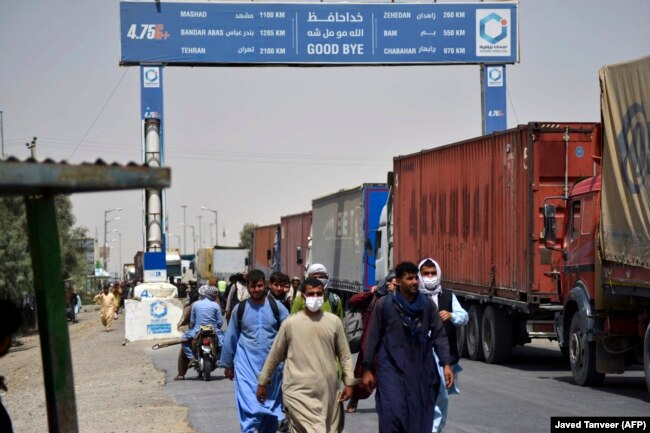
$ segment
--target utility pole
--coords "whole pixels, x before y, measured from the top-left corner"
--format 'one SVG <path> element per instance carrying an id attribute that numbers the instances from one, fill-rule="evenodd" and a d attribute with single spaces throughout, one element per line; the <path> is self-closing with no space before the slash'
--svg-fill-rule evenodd
<path id="1" fill-rule="evenodd" d="M 215 236 L 216 234 L 215 242 L 214 246 L 216 247 L 218 244 L 218 239 L 219 235 L 218 230 L 218 211 L 214 209 L 210 209 L 202 205 L 201 209 L 207 211 L 214 213 L 215 217 L 214 223 L 215 225 Z"/>
<path id="2" fill-rule="evenodd" d="M 184 254 L 187 254 L 187 245 L 186 238 L 187 232 L 186 227 L 187 229 L 186 220 L 186 211 L 187 205 L 180 205 L 183 209 L 183 225 L 184 229 L 183 230 L 183 250 Z"/>
<path id="3" fill-rule="evenodd" d="M 3 118 L 3 112 L 4 111 L 0 110 L 0 134 L 1 152 L 0 157 L 4 158 L 5 154 L 4 149 L 4 137 Z"/>

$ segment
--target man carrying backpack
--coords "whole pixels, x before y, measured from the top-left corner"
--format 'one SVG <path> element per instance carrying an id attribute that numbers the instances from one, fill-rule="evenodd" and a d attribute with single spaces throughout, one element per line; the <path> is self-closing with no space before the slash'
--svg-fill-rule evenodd
<path id="1" fill-rule="evenodd" d="M 288 317 L 288 311 L 282 304 L 266 294 L 266 284 L 264 274 L 258 270 L 252 270 L 247 276 L 247 283 L 249 298 L 238 303 L 233 309 L 220 359 L 220 365 L 225 368 L 225 375 L 230 381 L 234 379 L 238 414 L 242 432 L 274 433 L 283 417 L 281 387 L 282 381 L 282 366 L 280 365 L 271 375 L 266 402 L 260 404 L 255 397 L 260 373 L 282 322 Z"/>
<path id="2" fill-rule="evenodd" d="M 324 297 L 324 302 L 321 308 L 322 311 L 332 313 L 338 316 L 343 324 L 343 306 L 340 297 L 329 290 L 329 276 L 326 267 L 318 263 L 310 265 L 307 271 L 308 275 L 308 278 L 317 278 L 322 282 L 325 290 Z M 291 310 L 291 314 L 295 314 L 300 311 L 303 311 L 305 304 L 304 296 L 300 292 L 295 295 Z"/>

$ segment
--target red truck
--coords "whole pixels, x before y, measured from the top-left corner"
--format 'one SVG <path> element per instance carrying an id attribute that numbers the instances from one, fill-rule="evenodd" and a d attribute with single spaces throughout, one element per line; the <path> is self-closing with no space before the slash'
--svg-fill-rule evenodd
<path id="1" fill-rule="evenodd" d="M 603 108 L 603 123 L 530 123 L 513 129 L 404 156 L 394 158 L 394 171 L 389 177 L 392 190 L 377 233 L 378 257 L 387 258 L 384 269 L 378 269 L 378 277 L 401 261 L 433 257 L 441 263 L 443 287 L 454 292 L 469 313 L 470 320 L 466 328 L 459 328 L 458 349 L 473 359 L 485 359 L 487 363 L 507 362 L 513 346 L 525 344 L 535 338 L 557 339 L 563 353 L 568 356 L 576 384 L 593 386 L 603 381 L 606 373 L 622 373 L 629 364 L 643 363 L 650 392 L 650 195 L 645 184 L 650 181 L 650 127 L 643 111 L 644 103 L 650 113 L 650 79 L 640 86 L 638 76 L 650 77 L 650 58 L 621 67 L 604 67 L 601 76 L 623 75 L 620 69 L 631 68 L 630 77 L 616 79 L 620 85 L 608 97 L 621 106 Z M 622 102 L 620 95 L 637 96 L 637 100 Z M 603 81 L 603 89 L 615 89 Z"/>

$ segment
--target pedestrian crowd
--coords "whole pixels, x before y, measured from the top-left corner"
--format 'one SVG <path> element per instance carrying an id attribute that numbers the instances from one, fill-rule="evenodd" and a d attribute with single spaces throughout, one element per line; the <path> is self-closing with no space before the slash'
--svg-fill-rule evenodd
<path id="1" fill-rule="evenodd" d="M 440 265 L 434 260 L 427 257 L 417 265 L 409 262 L 400 263 L 396 269 L 369 291 L 355 294 L 344 301 L 330 287 L 328 270 L 321 264 L 311 264 L 304 280 L 274 271 L 267 280 L 263 272 L 256 270 L 231 276 L 228 283 L 211 279 L 198 289 L 190 288 L 181 325 L 188 325 L 180 353 L 177 380 L 184 380 L 188 367 L 195 361 L 189 343 L 202 325 L 212 325 L 217 331 L 221 347 L 219 363 L 226 377 L 234 382 L 237 413 L 242 432 L 343 432 L 345 413 L 355 413 L 360 399 L 367 399 L 374 391 L 380 433 L 418 433 L 440 432 L 445 427 L 450 395 L 458 393 L 457 378 L 461 371 L 454 327 L 467 324 L 468 315 L 451 292 L 442 290 Z M 351 325 L 353 316 L 358 323 L 356 331 Z M 359 354 L 355 365 L 352 360 L 352 352 Z M 225 319 L 228 323 L 224 334 L 221 329 Z M 349 400 L 346 409 L 342 403 Z"/>

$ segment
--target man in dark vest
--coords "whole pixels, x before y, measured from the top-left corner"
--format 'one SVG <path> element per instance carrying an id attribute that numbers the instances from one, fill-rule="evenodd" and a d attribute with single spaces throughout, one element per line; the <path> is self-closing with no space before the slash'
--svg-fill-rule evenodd
<path id="1" fill-rule="evenodd" d="M 443 291 L 441 284 L 442 271 L 439 265 L 434 259 L 428 258 L 421 261 L 418 267 L 419 269 L 420 292 L 428 296 L 437 307 L 439 315 L 443 322 L 443 326 L 449 342 L 449 350 L 451 358 L 451 367 L 454 374 L 454 385 L 449 390 L 441 386 L 436 400 L 433 433 L 441 432 L 446 423 L 448 409 L 449 395 L 458 393 L 457 376 L 461 369 L 458 363 L 460 356 L 457 345 L 455 326 L 465 326 L 468 321 L 468 314 L 461 306 L 453 293 L 449 290 Z M 439 358 L 434 350 L 434 357 Z"/>

